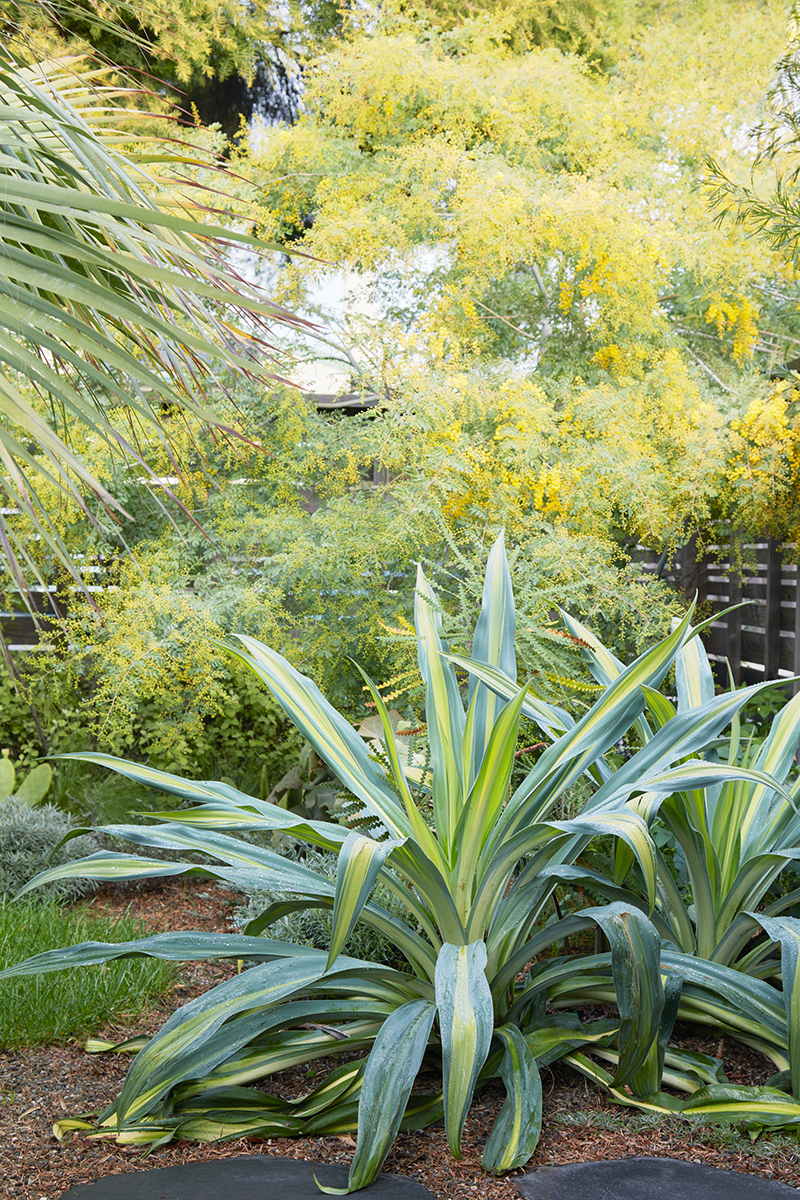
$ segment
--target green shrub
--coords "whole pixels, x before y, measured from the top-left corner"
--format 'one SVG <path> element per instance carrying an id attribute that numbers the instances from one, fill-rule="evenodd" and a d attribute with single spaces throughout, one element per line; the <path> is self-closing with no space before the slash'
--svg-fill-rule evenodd
<path id="1" fill-rule="evenodd" d="M 14 664 L 28 697 L 16 689 L 9 674 L 0 668 L 0 748 L 8 751 L 20 778 L 36 766 L 43 755 L 92 750 L 128 754 L 159 769 L 192 773 L 195 778 L 231 777 L 242 788 L 269 791 L 297 761 L 303 741 L 271 696 L 245 671 L 223 658 L 213 666 L 216 693 L 207 710 L 191 716 L 186 709 L 167 695 L 165 666 L 154 649 L 151 669 L 162 680 L 156 688 L 149 673 L 119 695 L 117 708 L 112 706 L 113 686 L 109 694 L 54 655 L 29 654 Z M 59 805 L 88 823 L 106 823 L 126 819 L 132 808 L 142 808 L 141 790 L 82 768 L 79 774 L 66 762 L 54 762 L 54 794 Z M 110 661 L 109 672 L 114 668 L 115 687 L 120 690 L 118 662 Z M 188 655 L 184 670 L 199 673 L 196 665 Z"/>
<path id="2" fill-rule="evenodd" d="M 55 847 L 74 826 L 67 814 L 50 804 L 34 807 L 13 798 L 0 799 L 0 895 L 13 896 L 35 875 L 49 866 L 61 865 L 92 853 L 99 849 L 99 844 L 92 836 L 86 835 L 73 839 L 54 853 Z M 73 900 L 92 892 L 94 885 L 85 879 L 67 878 L 48 885 L 52 893 L 63 899 Z"/>
<path id="3" fill-rule="evenodd" d="M 84 1036 L 116 1018 L 134 1018 L 152 997 L 167 990 L 176 972 L 170 963 L 134 960 L 79 970 L 70 975 L 16 979 L 0 983 L 0 1046 L 6 1049 L 64 1041 Z M 146 930 L 141 922 L 126 916 L 119 919 L 92 914 L 84 908 L 70 912 L 52 896 L 15 903 L 0 899 L 0 966 L 5 967 L 18 960 L 21 955 L 45 952 L 69 941 L 85 939 L 104 941 L 141 936 Z"/>

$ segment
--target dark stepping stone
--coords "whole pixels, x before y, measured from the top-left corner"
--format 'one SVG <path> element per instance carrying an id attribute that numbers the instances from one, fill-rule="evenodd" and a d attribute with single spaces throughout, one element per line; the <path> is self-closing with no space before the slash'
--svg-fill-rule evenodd
<path id="1" fill-rule="evenodd" d="M 264 1155 L 234 1157 L 151 1170 L 110 1175 L 90 1184 L 79 1184 L 62 1194 L 61 1200 L 325 1200 L 314 1181 L 314 1173 L 324 1186 L 346 1187 L 348 1170 L 345 1166 L 321 1164 Z M 381 1173 L 369 1189 L 370 1200 L 431 1200 L 431 1194 L 419 1184 L 403 1176 Z"/>
<path id="2" fill-rule="evenodd" d="M 621 1159 L 585 1162 L 538 1168 L 512 1180 L 525 1200 L 788 1200 L 799 1195 L 796 1188 L 760 1176 L 667 1158 L 633 1157 Z"/>

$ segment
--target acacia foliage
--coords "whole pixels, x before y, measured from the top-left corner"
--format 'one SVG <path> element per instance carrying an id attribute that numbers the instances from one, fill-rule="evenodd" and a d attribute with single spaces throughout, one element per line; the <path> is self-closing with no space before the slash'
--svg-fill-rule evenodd
<path id="1" fill-rule="evenodd" d="M 119 528 L 101 512 L 90 543 L 66 510 L 57 515 L 65 539 L 108 568 L 121 590 L 103 600 L 106 634 L 87 623 L 70 644 L 91 647 L 99 695 L 124 711 L 124 691 L 143 677 L 119 668 L 117 648 L 134 616 L 137 630 L 168 629 L 167 608 L 180 624 L 185 588 L 222 631 L 238 626 L 279 646 L 350 712 L 361 699 L 348 656 L 390 681 L 407 668 L 402 581 L 413 559 L 422 560 L 447 599 L 453 644 L 468 630 L 485 548 L 501 524 L 508 532 L 522 589 L 520 656 L 545 695 L 584 685 L 575 659 L 549 628 L 557 603 L 594 622 L 622 654 L 634 625 L 639 646 L 666 627 L 673 607 L 660 591 L 646 589 L 626 559 L 637 541 L 665 550 L 714 521 L 763 510 L 775 490 L 767 473 L 752 484 L 753 453 L 737 454 L 759 424 L 765 393 L 757 339 L 769 312 L 764 282 L 788 271 L 786 259 L 731 225 L 716 228 L 698 184 L 705 154 L 715 153 L 734 175 L 748 170 L 748 147 L 739 135 L 756 119 L 783 36 L 777 3 L 725 5 L 709 0 L 687 13 L 667 5 L 655 16 L 645 4 L 605 27 L 615 69 L 519 34 L 522 5 L 505 5 L 502 16 L 475 8 L 465 20 L 388 4 L 369 22 L 351 11 L 337 41 L 325 43 L 309 71 L 303 114 L 294 126 L 274 126 L 235 161 L 260 229 L 289 251 L 275 290 L 306 302 L 337 266 L 356 274 L 369 302 L 365 317 L 351 311 L 336 334 L 354 386 L 378 389 L 382 406 L 361 418 L 324 418 L 297 395 L 278 388 L 242 395 L 225 415 L 249 440 L 237 450 L 209 439 L 199 447 L 175 492 L 212 535 L 212 543 L 185 526 L 177 537 L 153 489 L 117 479 L 137 523 L 124 533 L 145 579 L 117 566 L 125 551 Z M 175 668 L 200 700 L 198 720 L 213 707 L 213 654 Z M 88 440 L 80 451 L 102 472 L 102 447 Z"/>
<path id="2" fill-rule="evenodd" d="M 291 120 L 297 113 L 301 66 L 313 37 L 323 37 L 341 23 L 341 14 L 332 0 L 314 0 L 310 3 L 251 0 L 245 5 L 232 0 L 143 0 L 134 4 L 126 0 L 1 0 L 0 18 L 7 36 L 49 47 L 54 54 L 93 52 L 138 82 L 153 105 L 159 96 L 179 103 L 186 111 L 194 104 L 206 121 L 223 121 L 230 134 L 239 126 L 239 109 L 249 118 L 255 99 L 272 104 L 275 116 Z"/>
<path id="3" fill-rule="evenodd" d="M 545 363 L 590 366 L 593 355 L 609 347 L 662 347 L 673 331 L 673 316 L 698 323 L 741 359 L 753 347 L 751 279 L 768 269 L 768 256 L 732 231 L 714 231 L 703 198 L 690 191 L 705 153 L 731 153 L 731 129 L 754 118 L 782 40 L 779 22 L 771 28 L 761 9 L 743 3 L 738 24 L 714 25 L 715 5 L 704 5 L 678 26 L 667 19 L 639 29 L 635 50 L 621 61 L 614 76 L 599 75 L 584 59 L 534 45 L 521 54 L 506 46 L 502 27 L 484 14 L 442 34 L 396 17 L 337 44 L 319 59 L 309 75 L 305 114 L 292 129 L 275 129 L 259 141 L 258 153 L 273 230 L 328 261 L 376 274 L 370 285 L 378 296 L 401 269 L 409 296 L 393 304 L 398 319 L 432 355 L 450 361 L 459 354 L 517 358 L 537 348 Z M 322 268 L 297 259 L 292 272 L 300 287 Z M 541 326 L 551 326 L 544 350 Z"/>
<path id="4" fill-rule="evenodd" d="M 750 408 L 769 399 L 763 379 L 793 329 L 773 294 L 791 275 L 790 254 L 750 237 L 742 226 L 715 224 L 703 188 L 705 159 L 714 155 L 736 179 L 747 178 L 753 159 L 747 131 L 767 114 L 766 93 L 786 37 L 781 5 L 737 4 L 735 22 L 729 5 L 710 0 L 691 9 L 632 7 L 625 22 L 605 26 L 616 57 L 613 73 L 601 73 L 588 58 L 510 36 L 529 6 L 509 4 L 495 19 L 476 5 L 460 24 L 443 6 L 426 6 L 427 22 L 388 6 L 381 18 L 328 48 L 310 69 L 305 111 L 294 127 L 270 129 L 252 151 L 251 165 L 262 177 L 263 230 L 292 250 L 310 251 L 313 260 L 294 255 L 279 277 L 282 294 L 302 303 L 331 277 L 331 263 L 357 275 L 365 317 L 346 316 L 339 334 L 361 380 L 417 404 L 417 379 L 435 373 L 436 388 L 460 390 L 465 377 L 491 370 L 527 378 L 548 391 L 550 409 L 533 434 L 517 430 L 540 461 L 536 508 L 571 532 L 666 548 L 715 521 L 743 521 L 742 504 L 751 508 L 748 527 L 765 514 L 757 493 L 772 486 L 761 476 L 757 488 L 744 490 L 735 455 Z M 470 466 L 480 491 L 480 461 Z"/>

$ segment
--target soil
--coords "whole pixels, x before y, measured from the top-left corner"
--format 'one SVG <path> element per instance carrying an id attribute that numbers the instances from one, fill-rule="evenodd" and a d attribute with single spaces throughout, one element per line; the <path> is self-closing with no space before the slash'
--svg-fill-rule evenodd
<path id="1" fill-rule="evenodd" d="M 0 1197 L 4 1200 L 57 1200 L 69 1187 L 107 1175 L 246 1154 L 262 1154 L 348 1164 L 355 1143 L 350 1136 L 300 1139 L 246 1139 L 209 1145 L 182 1142 L 160 1147 L 151 1153 L 74 1133 L 59 1142 L 52 1133 L 53 1122 L 63 1117 L 101 1111 L 116 1095 L 130 1060 L 129 1056 L 87 1055 L 78 1044 L 12 1052 L 0 1050 Z M 746 1139 L 690 1126 L 679 1117 L 655 1124 L 610 1103 L 590 1083 L 560 1063 L 544 1070 L 544 1131 L 529 1167 L 639 1155 L 671 1157 L 764 1175 L 800 1189 L 800 1153 L 790 1137 L 762 1135 L 752 1147 Z M 481 1152 L 504 1098 L 499 1084 L 478 1096 L 466 1121 L 461 1161 L 451 1158 L 441 1123 L 425 1131 L 399 1136 L 383 1169 L 416 1179 L 439 1200 L 466 1200 L 475 1191 L 490 1200 L 518 1200 L 511 1178 L 489 1178 L 480 1167 Z M 170 929 L 228 929 L 235 895 L 204 880 L 169 880 L 145 889 L 107 889 L 97 894 L 91 904 L 116 914 L 129 907 L 156 931 Z M 150 1010 L 128 1024 L 121 1022 L 96 1032 L 113 1040 L 155 1031 L 172 1010 L 225 975 L 229 968 L 189 963 L 169 993 Z M 775 1070 L 764 1058 L 728 1039 L 720 1042 L 687 1028 L 682 1032 L 687 1045 L 723 1057 L 731 1082 L 761 1083 Z M 309 1087 L 306 1068 L 298 1068 L 274 1079 L 275 1089 L 294 1094 Z M 325 1063 L 315 1066 L 321 1079 Z"/>

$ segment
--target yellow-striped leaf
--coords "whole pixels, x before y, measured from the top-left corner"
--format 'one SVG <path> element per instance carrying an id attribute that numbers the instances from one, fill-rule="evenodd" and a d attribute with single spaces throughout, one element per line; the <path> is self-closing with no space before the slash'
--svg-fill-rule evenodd
<path id="1" fill-rule="evenodd" d="M 325 973 L 324 959 L 321 955 L 280 960 L 256 966 L 228 980 L 181 1008 L 169 1018 L 160 1031 L 137 1056 L 130 1068 L 116 1107 L 120 1125 L 126 1124 L 149 1112 L 160 1097 L 186 1076 L 185 1067 L 198 1050 L 204 1066 L 191 1072 L 197 1077 L 217 1064 L 205 1055 L 204 1046 L 221 1025 L 242 1013 L 257 1012 L 312 984 Z M 242 1045 L 257 1032 L 241 1027 Z M 229 1052 L 238 1048 L 233 1038 L 228 1048 Z"/>
<path id="2" fill-rule="evenodd" d="M 516 680 L 515 634 L 516 626 L 512 585 L 505 549 L 504 535 L 501 531 L 494 544 L 488 558 L 483 590 L 481 611 L 473 634 L 472 653 L 473 658 L 497 668 L 512 681 Z M 475 698 L 476 702 L 468 749 L 469 767 L 464 786 L 468 791 L 477 776 L 497 718 L 503 706 L 503 700 L 471 674 L 469 692 L 470 701 Z"/>
<path id="3" fill-rule="evenodd" d="M 327 968 L 331 967 L 350 935 L 362 911 L 385 860 L 401 842 L 393 841 L 378 842 L 354 830 L 349 834 L 340 851 L 338 859 L 330 950 L 328 955 Z"/>
<path id="4" fill-rule="evenodd" d="M 481 1160 L 484 1169 L 499 1174 L 521 1167 L 527 1163 L 536 1148 L 541 1130 L 542 1114 L 542 1087 L 536 1060 L 520 1030 L 515 1025 L 503 1025 L 494 1030 L 503 1042 L 504 1051 L 500 1067 L 500 1074 L 506 1089 L 506 1098 L 493 1126 Z"/>
<path id="5" fill-rule="evenodd" d="M 444 1109 L 446 1133 L 451 1151 L 456 1158 L 460 1158 L 461 1134 L 478 1076 L 488 1054 L 493 1030 L 493 1003 L 485 971 L 487 955 L 483 940 L 464 946 L 444 944 L 437 960 L 435 984 L 442 1048 L 444 1087 Z"/>
<path id="6" fill-rule="evenodd" d="M 679 714 L 699 707 L 711 700 L 715 694 L 714 680 L 705 650 L 699 636 L 694 636 L 683 645 L 676 658 L 676 685 Z"/>
<path id="7" fill-rule="evenodd" d="M 407 1003 L 390 1015 L 381 1027 L 366 1065 L 359 1102 L 357 1147 L 348 1177 L 348 1190 L 353 1191 L 366 1186 L 374 1180 L 399 1129 L 415 1079 L 421 1065 L 436 1012 L 436 1006 L 430 1002 L 419 1000 Z"/>
<path id="8" fill-rule="evenodd" d="M 791 1084 L 794 1095 L 800 1102 L 800 969 L 800 921 L 790 917 L 775 918 L 756 913 L 751 913 L 762 926 L 770 939 L 780 943 L 782 952 L 781 960 L 783 992 L 787 1026 Z"/>
<path id="9" fill-rule="evenodd" d="M 247 635 L 237 635 L 245 652 L 231 651 L 262 678 L 291 720 L 335 775 L 362 803 L 368 813 L 379 820 L 390 837 L 405 837 L 411 833 L 407 817 L 398 799 L 382 772 L 371 758 L 362 740 L 352 727 L 328 702 L 314 683 L 295 669 L 280 654 Z"/>
<path id="10" fill-rule="evenodd" d="M 610 834 L 620 839 L 630 848 L 641 868 L 647 889 L 651 912 L 655 903 L 657 862 L 655 846 L 650 835 L 647 823 L 636 813 L 627 808 L 613 811 L 587 812 L 569 821 L 548 823 L 554 828 L 570 833 Z"/>
<path id="11" fill-rule="evenodd" d="M 466 799 L 456 832 L 457 859 L 455 869 L 456 904 L 465 920 L 473 897 L 476 869 L 482 850 L 495 826 L 507 798 L 514 761 L 520 710 L 527 688 L 527 684 L 513 700 L 508 702 L 498 715 L 490 734 L 477 777 Z"/>
<path id="12" fill-rule="evenodd" d="M 621 1021 L 619 1037 L 620 1059 L 615 1081 L 616 1088 L 634 1080 L 646 1061 L 651 1047 L 658 1035 L 665 998 L 660 967 L 660 940 L 654 927 L 640 910 L 627 908 L 619 903 L 602 908 L 582 909 L 582 916 L 590 916 L 599 924 L 611 946 L 611 960 L 614 985 Z"/>
<path id="13" fill-rule="evenodd" d="M 748 1087 L 729 1084 L 714 1084 L 697 1091 L 683 1104 L 683 1112 L 711 1120 L 742 1122 L 751 1127 L 781 1128 L 787 1126 L 800 1126 L 800 1103 L 793 1096 L 769 1087 Z"/>
<path id="14" fill-rule="evenodd" d="M 418 659 L 426 690 L 426 717 L 433 775 L 432 784 L 435 827 L 439 841 L 449 861 L 452 856 L 452 842 L 463 799 L 462 748 L 465 718 L 463 705 L 453 667 L 445 656 L 448 648 L 440 638 L 441 620 L 438 603 L 422 569 L 418 565 L 415 598 L 415 619 Z"/>

